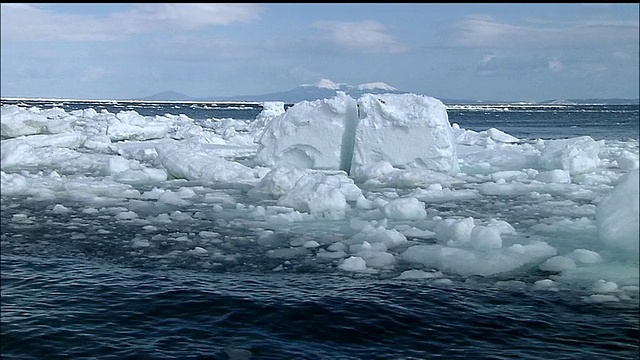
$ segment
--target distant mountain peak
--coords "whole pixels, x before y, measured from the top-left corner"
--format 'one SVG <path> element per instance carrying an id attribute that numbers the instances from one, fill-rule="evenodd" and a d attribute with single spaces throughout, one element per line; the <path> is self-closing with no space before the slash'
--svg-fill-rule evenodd
<path id="1" fill-rule="evenodd" d="M 210 98 L 195 98 L 173 91 L 159 93 L 141 100 L 155 101 L 162 100 L 185 101 L 248 101 L 252 102 L 275 101 L 282 101 L 288 103 L 296 103 L 305 100 L 309 101 L 330 98 L 336 95 L 340 91 L 354 98 L 358 98 L 364 94 L 378 94 L 391 93 L 396 94 L 407 93 L 382 82 L 371 82 L 353 86 L 346 83 L 337 83 L 329 79 L 323 78 L 313 84 L 303 84 L 286 91 L 256 95 L 246 95 Z M 597 98 L 595 99 L 555 99 L 537 102 L 523 102 L 534 104 L 552 104 L 556 105 L 587 104 L 636 105 L 640 104 L 640 99 L 607 98 L 603 99 Z M 439 98 L 444 104 L 493 104 L 522 103 L 522 101 L 497 101 Z"/>
<path id="2" fill-rule="evenodd" d="M 175 91 L 166 91 L 164 92 L 158 93 L 154 95 L 143 98 L 143 100 L 154 101 L 164 101 L 168 100 L 187 101 L 194 99 L 191 97 Z"/>
<path id="3" fill-rule="evenodd" d="M 300 87 L 310 88 L 309 87 L 322 89 L 333 90 L 355 90 L 364 92 L 371 91 L 388 91 L 395 92 L 399 91 L 399 90 L 383 82 L 373 82 L 365 83 L 355 86 L 355 87 L 345 83 L 337 83 L 329 79 L 323 78 L 313 84 L 304 84 Z"/>
<path id="4" fill-rule="evenodd" d="M 369 82 L 371 83 L 366 83 L 358 85 L 357 88 L 358 90 L 367 91 L 376 90 L 395 91 L 399 91 L 399 90 L 383 82 Z"/>
<path id="5" fill-rule="evenodd" d="M 282 101 L 290 103 L 294 103 L 306 100 L 309 101 L 334 97 L 339 92 L 343 92 L 352 97 L 357 98 L 366 93 L 378 94 L 387 93 L 405 93 L 383 82 L 373 82 L 362 84 L 355 86 L 345 83 L 338 83 L 326 78 L 322 78 L 314 84 L 303 84 L 287 91 L 258 95 L 236 96 L 231 99 L 238 100 L 267 101 Z"/>
<path id="6" fill-rule="evenodd" d="M 301 86 L 308 87 L 314 87 L 332 90 L 336 90 L 339 89 L 341 84 L 338 84 L 329 79 L 323 79 L 325 78 L 321 79 L 317 82 L 313 84 L 305 84 Z"/>

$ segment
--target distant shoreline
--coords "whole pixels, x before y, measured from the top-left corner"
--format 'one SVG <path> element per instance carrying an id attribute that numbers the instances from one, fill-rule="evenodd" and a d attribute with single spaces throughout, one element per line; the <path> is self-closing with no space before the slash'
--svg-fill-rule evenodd
<path id="1" fill-rule="evenodd" d="M 227 104 L 250 105 L 254 105 L 256 106 L 261 105 L 265 102 L 259 101 L 220 101 L 198 100 L 143 100 L 127 99 L 123 100 L 109 99 L 83 99 L 61 98 L 26 98 L 8 97 L 6 98 L 0 98 L 0 101 L 30 101 L 65 102 L 83 102 L 106 103 L 178 103 L 185 104 L 183 103 L 206 104 Z"/>
<path id="2" fill-rule="evenodd" d="M 250 101 L 228 100 L 156 100 L 134 99 L 84 99 L 62 98 L 38 98 L 16 97 L 2 97 L 0 101 L 27 101 L 50 102 L 71 102 L 104 103 L 112 104 L 121 103 L 134 103 L 179 104 L 207 104 L 230 105 L 261 106 L 267 102 L 277 102 L 275 101 Z M 468 101 L 445 99 L 440 99 L 443 103 L 453 106 L 463 106 L 467 105 L 480 106 L 494 106 L 501 105 L 524 106 L 546 106 L 601 105 L 640 105 L 640 99 L 580 99 L 558 100 L 552 100 L 537 102 L 514 101 L 510 102 L 490 101 Z M 279 101 L 289 105 L 294 103 L 283 101 Z"/>

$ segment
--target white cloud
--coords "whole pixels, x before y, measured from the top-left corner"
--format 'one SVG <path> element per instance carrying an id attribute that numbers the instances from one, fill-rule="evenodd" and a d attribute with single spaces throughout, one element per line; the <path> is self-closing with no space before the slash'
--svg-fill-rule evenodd
<path id="1" fill-rule="evenodd" d="M 341 22 L 327 21 L 314 23 L 314 27 L 322 29 L 329 30 L 330 34 L 327 40 L 345 50 L 356 52 L 379 53 L 401 53 L 406 51 L 407 47 L 384 32 L 386 29 L 384 25 L 376 21 L 346 22 Z"/>
<path id="2" fill-rule="evenodd" d="M 507 76 L 513 76 L 527 72 L 538 72 L 541 70 L 549 67 L 549 63 L 537 56 L 529 56 L 525 54 L 517 55 L 506 55 L 490 54 L 482 57 L 478 62 L 475 71 L 476 75 L 481 76 L 494 76 L 498 77 Z"/>
<path id="3" fill-rule="evenodd" d="M 191 29 L 219 25 L 228 25 L 234 23 L 248 23 L 259 18 L 260 6 L 252 4 L 211 4 L 203 3 L 199 4 L 191 3 L 154 3 L 150 4 L 135 5 L 131 11 L 113 14 L 112 19 L 128 25 L 133 29 L 139 31 L 144 31 L 163 28 L 169 26 L 179 29 Z"/>
<path id="4" fill-rule="evenodd" d="M 260 18 L 261 6 L 248 4 L 195 4 L 191 3 L 181 4 L 158 3 L 152 4 L 132 5 L 131 10 L 124 12 L 118 12 L 103 16 L 56 13 L 33 5 L 19 4 L 7 4 L 3 3 L 0 11 L 3 40 L 44 41 L 60 40 L 65 41 L 106 41 L 123 39 L 132 34 L 156 31 L 176 31 L 213 26 L 252 22 Z"/>
<path id="5" fill-rule="evenodd" d="M 640 38 L 639 33 L 640 26 L 637 21 L 590 20 L 578 22 L 559 23 L 553 24 L 547 21 L 543 22 L 531 20 L 525 25 L 513 25 L 497 21 L 493 17 L 484 15 L 467 16 L 453 27 L 449 44 L 457 47 L 470 48 L 561 48 L 583 47 L 619 44 L 637 44 Z"/>
<path id="6" fill-rule="evenodd" d="M 78 41 L 99 41 L 114 40 L 120 37 L 121 32 L 116 32 L 104 21 L 92 16 L 64 15 L 41 9 L 35 6 L 23 4 L 6 4 L 1 4 L 0 19 L 2 40 L 45 41 L 57 40 Z"/>
<path id="7" fill-rule="evenodd" d="M 497 56 L 493 55 L 486 55 L 481 59 L 480 64 L 481 66 L 485 66 L 492 60 Z"/>
<path id="8" fill-rule="evenodd" d="M 563 70 L 563 65 L 560 59 L 556 58 L 555 58 L 548 60 L 548 65 L 549 69 L 553 72 L 559 72 Z"/>

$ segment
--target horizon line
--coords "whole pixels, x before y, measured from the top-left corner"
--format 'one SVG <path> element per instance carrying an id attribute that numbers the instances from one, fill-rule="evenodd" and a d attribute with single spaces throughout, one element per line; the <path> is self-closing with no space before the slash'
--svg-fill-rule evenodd
<path id="1" fill-rule="evenodd" d="M 294 104 L 295 102 L 280 101 L 276 100 L 271 101 L 231 100 L 205 100 L 201 99 L 183 100 L 157 100 L 140 98 L 138 99 L 98 99 L 76 98 L 59 98 L 37 97 L 0 97 L 0 101 L 17 101 L 21 100 L 34 101 L 69 101 L 92 102 L 135 102 L 158 103 L 205 103 L 242 104 L 247 104 L 260 105 L 267 102 L 281 102 Z M 485 104 L 489 105 L 502 104 L 536 104 L 552 102 L 572 101 L 605 100 L 613 100 L 636 101 L 640 106 L 640 98 L 592 98 L 570 99 L 554 99 L 538 101 L 530 101 L 514 100 L 510 101 L 492 100 L 447 99 L 454 101 L 461 101 L 457 104 L 480 105 Z M 583 105 L 607 105 L 599 103 L 592 103 L 590 104 L 580 104 Z M 441 101 L 441 98 L 435 98 Z"/>

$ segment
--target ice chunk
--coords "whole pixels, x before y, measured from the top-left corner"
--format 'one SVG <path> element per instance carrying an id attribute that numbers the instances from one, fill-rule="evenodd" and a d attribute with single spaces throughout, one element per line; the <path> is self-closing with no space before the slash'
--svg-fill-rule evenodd
<path id="1" fill-rule="evenodd" d="M 567 139 L 549 140 L 545 141 L 545 145 L 541 152 L 539 161 L 542 168 L 548 170 L 560 169 L 569 171 L 571 175 L 579 174 L 593 171 L 599 166 L 599 153 L 604 141 L 594 141 L 589 135 Z"/>
<path id="2" fill-rule="evenodd" d="M 366 262 L 363 258 L 355 256 L 351 256 L 348 258 L 343 260 L 338 267 L 339 268 L 345 271 L 353 271 L 351 272 L 365 271 L 367 268 Z"/>
<path id="3" fill-rule="evenodd" d="M 351 135 L 354 124 L 357 120 L 356 111 L 356 101 L 344 93 L 340 91 L 335 98 L 310 101 L 304 101 L 297 103 L 282 114 L 273 118 L 268 124 L 259 140 L 259 147 L 256 156 L 256 161 L 271 167 L 280 166 L 294 166 L 300 168 L 323 169 L 340 169 L 348 171 L 352 145 Z"/>
<path id="4" fill-rule="evenodd" d="M 414 197 L 409 197 L 407 198 L 402 198 L 394 199 L 384 206 L 383 210 L 384 214 L 387 218 L 398 220 L 419 220 L 425 218 L 426 216 L 425 204 Z"/>
<path id="5" fill-rule="evenodd" d="M 344 218 L 346 212 L 349 207 L 348 200 L 351 199 L 355 201 L 363 193 L 352 183 L 354 182 L 343 174 L 331 175 L 327 175 L 319 173 L 312 173 L 300 177 L 290 191 L 279 198 L 277 203 L 281 206 L 287 206 L 302 212 L 307 212 L 318 217 L 326 217 L 335 219 Z"/>
<path id="6" fill-rule="evenodd" d="M 282 114 L 274 117 L 269 121 L 258 141 L 259 147 L 255 158 L 256 162 L 272 167 L 281 166 L 291 166 L 300 168 L 342 170 L 354 176 L 361 172 L 370 173 L 372 164 L 385 163 L 391 166 L 427 169 L 455 175 L 458 171 L 455 141 L 444 104 L 435 98 L 413 94 L 383 94 L 379 95 L 365 94 L 356 101 L 341 91 L 335 98 L 299 102 Z"/>
<path id="7" fill-rule="evenodd" d="M 639 240 L 640 236 L 639 229 L 639 170 L 635 169 L 622 176 L 612 192 L 607 195 L 597 206 L 596 213 L 596 224 L 601 241 L 608 246 L 622 250 L 626 253 L 637 258 L 639 253 Z"/>
<path id="8" fill-rule="evenodd" d="M 358 101 L 359 120 L 355 134 L 355 143 L 351 167 L 351 171 L 356 173 L 362 167 L 382 161 L 387 161 L 393 166 L 418 167 L 453 174 L 458 172 L 458 163 L 456 153 L 455 141 L 444 104 L 435 98 L 414 94 L 382 94 L 378 95 L 364 94 Z"/>

